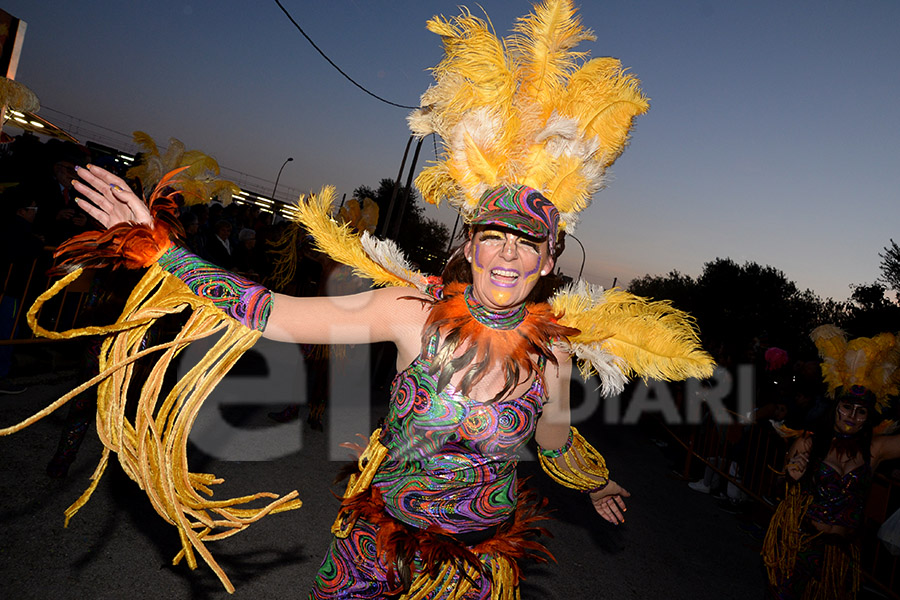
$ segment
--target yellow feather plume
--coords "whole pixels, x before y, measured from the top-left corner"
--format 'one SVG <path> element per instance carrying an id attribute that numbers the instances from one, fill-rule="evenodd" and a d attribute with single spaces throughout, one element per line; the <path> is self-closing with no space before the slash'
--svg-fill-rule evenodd
<path id="1" fill-rule="evenodd" d="M 610 58 L 587 60 L 587 53 L 574 50 L 579 43 L 595 37 L 581 25 L 572 0 L 548 0 L 536 4 L 532 13 L 518 20 L 513 33 L 503 41 L 497 38 L 487 21 L 472 16 L 465 8 L 457 18 L 435 17 L 428 22 L 429 30 L 442 36 L 446 56 L 433 70 L 435 84 L 422 96 L 420 108 L 407 119 L 414 136 L 434 134 L 442 138 L 443 150 L 437 164 L 423 171 L 415 181 L 424 200 L 438 205 L 445 198 L 467 218 L 485 190 L 501 185 L 525 184 L 544 193 L 561 211 L 561 226 L 571 232 L 579 212 L 589 206 L 593 193 L 603 187 L 605 170 L 617 159 L 626 145 L 633 118 L 649 108 L 635 77 L 625 73 L 619 61 Z"/>
<path id="2" fill-rule="evenodd" d="M 549 197 L 557 197 L 565 202 L 557 205 L 557 209 L 563 214 L 580 212 L 590 204 L 592 191 L 591 186 L 592 180 L 585 176 L 582 162 L 578 157 L 562 156 L 557 160 L 553 178 L 545 183 L 545 188 Z"/>
<path id="3" fill-rule="evenodd" d="M 352 267 L 355 274 L 370 279 L 377 286 L 412 286 L 411 282 L 400 277 L 373 261 L 362 247 L 359 237 L 350 224 L 337 222 L 330 216 L 336 193 L 332 186 L 325 186 L 317 195 L 311 194 L 308 199 L 301 197 L 294 206 L 296 213 L 294 219 L 305 227 L 314 238 L 317 249 L 334 260 Z"/>
<path id="4" fill-rule="evenodd" d="M 663 380 L 680 380 L 691 377 L 705 378 L 712 375 L 715 364 L 712 358 L 702 349 L 694 320 L 689 314 L 674 308 L 666 301 L 652 301 L 615 289 L 604 292 L 601 288 L 581 282 L 566 287 L 550 300 L 554 313 L 565 315 L 559 320 L 561 324 L 579 329 L 582 333 L 569 339 L 577 349 L 578 345 L 593 345 L 618 358 L 620 368 L 625 376 L 637 375 L 641 377 Z"/>
<path id="5" fill-rule="evenodd" d="M 597 136 L 599 140 L 600 162 L 604 168 L 610 166 L 624 150 L 634 117 L 645 113 L 649 108 L 649 102 L 640 90 L 637 78 L 624 72 L 620 62 L 611 58 L 598 58 L 588 62 L 572 75 L 560 103 L 560 112 L 577 120 L 581 131 L 588 136 Z"/>
<path id="6" fill-rule="evenodd" d="M 567 77 L 584 54 L 572 51 L 581 41 L 591 41 L 595 39 L 592 32 L 583 28 L 573 3 L 569 0 L 555 2 L 550 1 L 535 5 L 533 13 L 519 19 L 509 45 L 516 54 L 521 92 L 544 109 L 544 119 L 549 116 Z"/>
<path id="7" fill-rule="evenodd" d="M 876 396 L 877 402 L 876 408 L 881 412 L 888 404 L 891 397 L 900 394 L 900 336 L 889 333 L 881 333 L 871 338 L 859 337 L 848 341 L 845 332 L 832 325 L 823 325 L 813 330 L 810 336 L 817 348 L 822 359 L 821 367 L 823 379 L 827 385 L 829 393 L 833 396 L 838 388 L 848 389 L 855 385 L 864 386 Z"/>

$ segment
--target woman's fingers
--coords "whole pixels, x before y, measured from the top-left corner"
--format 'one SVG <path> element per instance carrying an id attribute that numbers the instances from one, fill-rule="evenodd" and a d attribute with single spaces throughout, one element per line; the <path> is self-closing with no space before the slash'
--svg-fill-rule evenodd
<path id="1" fill-rule="evenodd" d="M 602 518 L 614 524 L 625 523 L 624 513 L 628 510 L 623 499 L 631 494 L 613 482 L 609 482 L 607 489 L 613 487 L 612 493 L 598 498 L 592 497 L 595 508 Z"/>
<path id="2" fill-rule="evenodd" d="M 125 203 L 131 214 L 129 220 L 134 222 L 148 225 L 152 227 L 153 223 L 153 218 L 146 204 L 128 187 L 123 188 L 116 184 L 111 187 L 113 197 L 120 201 Z"/>
<path id="3" fill-rule="evenodd" d="M 128 188 L 127 184 L 123 179 L 101 167 L 91 165 L 87 167 L 87 172 L 88 176 L 103 182 L 109 185 L 117 185 L 122 188 Z M 82 174 L 80 168 L 78 170 L 79 175 L 89 181 L 88 177 Z"/>
<path id="4" fill-rule="evenodd" d="M 73 180 L 72 185 L 80 194 L 103 210 L 107 211 L 112 209 L 113 205 L 112 194 L 110 190 L 109 195 L 108 197 L 93 187 L 85 184 L 77 180 Z"/>
<path id="5" fill-rule="evenodd" d="M 80 198 L 76 198 L 75 203 L 89 215 L 99 222 L 103 227 L 108 228 L 110 227 L 109 216 L 105 211 L 101 210 L 91 203 Z"/>
<path id="6" fill-rule="evenodd" d="M 87 168 L 79 168 L 77 172 L 82 181 L 74 180 L 73 186 L 87 201 L 77 202 L 81 207 L 104 226 L 108 228 L 124 222 L 135 222 L 152 226 L 153 222 L 152 216 L 144 202 L 133 192 L 121 178 L 99 167 L 91 166 Z"/>
<path id="7" fill-rule="evenodd" d="M 601 502 L 600 511 L 601 516 L 606 520 L 614 524 L 624 523 L 625 519 L 623 514 L 624 504 L 619 497 L 615 496 L 605 497 Z M 617 499 L 621 506 L 616 501 Z"/>

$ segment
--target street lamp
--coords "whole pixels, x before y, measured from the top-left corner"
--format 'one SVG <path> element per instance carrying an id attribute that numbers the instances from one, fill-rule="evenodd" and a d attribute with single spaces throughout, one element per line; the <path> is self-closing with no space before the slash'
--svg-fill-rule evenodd
<path id="1" fill-rule="evenodd" d="M 293 161 L 293 157 L 288 157 L 281 166 L 278 172 L 273 189 L 272 195 L 271 196 L 273 201 L 275 201 L 275 193 L 277 189 L 278 183 L 282 172 L 287 163 Z"/>

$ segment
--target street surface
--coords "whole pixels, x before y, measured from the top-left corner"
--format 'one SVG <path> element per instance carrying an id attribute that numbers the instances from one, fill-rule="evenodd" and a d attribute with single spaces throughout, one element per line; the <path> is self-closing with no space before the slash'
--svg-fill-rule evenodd
<path id="1" fill-rule="evenodd" d="M 330 538 L 329 528 L 339 505 L 333 494 L 342 488 L 329 485 L 342 463 L 329 460 L 326 432 L 312 431 L 304 422 L 305 406 L 296 425 L 301 448 L 287 456 L 267 461 L 219 461 L 198 450 L 191 456 L 193 471 L 213 473 L 226 479 L 214 492 L 217 500 L 262 491 L 285 493 L 297 488 L 305 505 L 300 510 L 269 516 L 232 538 L 208 544 L 237 589 L 230 597 L 204 562 L 194 571 L 169 565 L 179 546 L 176 530 L 155 514 L 143 494 L 112 461 L 95 494 L 65 529 L 63 512 L 85 489 L 102 450 L 93 425 L 66 479 L 50 479 L 44 469 L 56 448 L 67 407 L 56 413 L 20 433 L 0 439 L 0 597 L 11 599 L 179 599 L 289 599 L 305 597 Z M 545 541 L 559 563 L 525 567 L 524 599 L 761 599 L 764 579 L 758 555 L 758 542 L 740 528 L 738 518 L 719 509 L 714 498 L 693 492 L 674 473 L 664 453 L 637 427 L 593 425 L 589 420 L 578 427 L 604 453 L 613 478 L 631 492 L 626 523 L 617 527 L 600 520 L 582 494 L 553 485 L 534 462 L 524 462 L 519 470 L 550 502 L 555 518 L 545 524 L 554 536 Z M 39 372 L 25 379 L 30 388 L 21 395 L 0 397 L 0 426 L 8 426 L 37 411 L 76 385 L 76 370 Z M 239 413 L 242 427 L 271 428 L 267 413 L 281 406 L 252 406 Z M 373 407 L 373 420 L 383 409 Z"/>

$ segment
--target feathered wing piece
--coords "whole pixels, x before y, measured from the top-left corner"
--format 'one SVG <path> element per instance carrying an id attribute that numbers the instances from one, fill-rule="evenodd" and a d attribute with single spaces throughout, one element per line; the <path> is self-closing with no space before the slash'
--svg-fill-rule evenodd
<path id="1" fill-rule="evenodd" d="M 240 188 L 235 184 L 220 177 L 220 169 L 216 160 L 202 152 L 196 150 L 186 151 L 183 142 L 171 137 L 165 155 L 160 154 L 158 146 L 151 136 L 143 132 L 137 131 L 133 133 L 135 143 L 144 149 L 141 163 L 129 169 L 126 175 L 139 179 L 144 190 L 154 190 L 165 174 L 182 168 L 186 171 L 181 178 L 171 183 L 182 195 L 186 205 L 206 203 L 215 197 L 225 205 L 231 202 L 232 196 L 240 192 Z"/>
<path id="2" fill-rule="evenodd" d="M 596 371 L 600 378 L 603 395 L 613 395 L 620 392 L 628 378 L 635 375 L 645 378 L 665 380 L 679 380 L 691 377 L 705 378 L 713 375 L 714 361 L 701 347 L 698 333 L 693 318 L 664 301 L 652 301 L 618 290 L 604 291 L 599 287 L 580 281 L 561 289 L 549 302 L 555 314 L 562 315 L 560 324 L 580 330 L 580 334 L 568 337 L 569 350 L 577 357 L 582 374 L 586 377 Z"/>
<path id="3" fill-rule="evenodd" d="M 310 195 L 308 199 L 301 197 L 294 207 L 294 219 L 308 231 L 314 238 L 317 250 L 326 254 L 334 260 L 353 267 L 355 274 L 370 279 L 377 286 L 409 286 L 424 290 L 429 281 L 426 277 L 412 268 L 395 244 L 387 240 L 378 240 L 365 232 L 360 237 L 349 222 L 339 223 L 330 216 L 336 193 L 333 187 L 325 186 L 318 195 Z"/>
<path id="4" fill-rule="evenodd" d="M 889 333 L 881 333 L 871 338 L 862 337 L 848 340 L 845 332 L 833 325 L 823 325 L 813 330 L 810 335 L 817 348 L 822 359 L 821 367 L 823 378 L 827 386 L 829 394 L 833 396 L 838 388 L 849 390 L 853 385 L 863 386 L 874 394 L 877 402 L 876 409 L 882 413 L 889 403 L 891 398 L 900 392 L 900 336 Z"/>
<path id="5" fill-rule="evenodd" d="M 484 191 L 502 184 L 523 184 L 541 191 L 561 212 L 562 227 L 572 232 L 579 212 L 589 205 L 592 194 L 603 186 L 605 172 L 624 150 L 634 117 L 647 111 L 650 105 L 639 89 L 639 81 L 611 57 L 585 61 L 587 54 L 573 50 L 580 42 L 594 39 L 593 34 L 582 27 L 571 0 L 549 0 L 536 5 L 532 14 L 520 19 L 513 35 L 504 40 L 497 39 L 487 22 L 472 16 L 468 11 L 453 19 L 434 17 L 427 27 L 444 38 L 445 57 L 433 71 L 437 82 L 422 96 L 421 107 L 407 118 L 413 133 L 421 137 L 434 133 L 443 139 L 443 155 L 417 177 L 416 184 L 424 200 L 438 205 L 444 198 L 467 217 Z"/>

